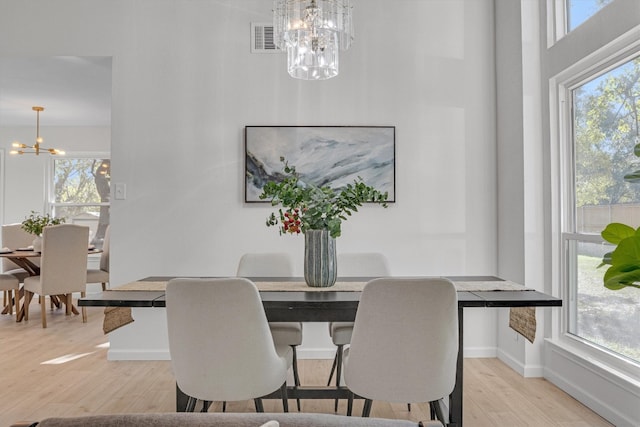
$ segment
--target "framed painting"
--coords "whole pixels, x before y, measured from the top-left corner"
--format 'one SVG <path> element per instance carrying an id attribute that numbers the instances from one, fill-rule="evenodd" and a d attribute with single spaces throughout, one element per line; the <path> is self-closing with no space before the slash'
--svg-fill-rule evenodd
<path id="1" fill-rule="evenodd" d="M 319 186 L 327 185 L 337 190 L 361 177 L 366 184 L 388 194 L 388 202 L 395 202 L 395 126 L 245 126 L 245 202 L 265 202 L 258 198 L 266 182 L 279 180 L 282 175 L 283 164 L 279 158 L 284 157 L 290 165 L 295 166 L 303 182 L 309 182 Z"/>

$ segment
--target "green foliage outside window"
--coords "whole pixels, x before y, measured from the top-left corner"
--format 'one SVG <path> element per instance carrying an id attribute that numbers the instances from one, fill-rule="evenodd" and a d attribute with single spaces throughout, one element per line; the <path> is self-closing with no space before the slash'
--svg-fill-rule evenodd
<path id="1" fill-rule="evenodd" d="M 640 56 L 576 90 L 574 94 L 574 124 L 576 147 L 576 206 L 633 203 L 640 201 L 640 186 L 633 184 L 640 183 L 640 171 L 637 163 L 640 156 Z M 615 246 L 614 250 L 604 255 L 601 266 L 610 265 L 603 278 L 604 286 L 615 291 L 629 286 L 640 288 L 640 228 L 615 222 L 607 225 L 601 234 L 602 238 Z"/>
<path id="2" fill-rule="evenodd" d="M 631 185 L 624 178 L 634 168 L 637 162 L 634 151 L 639 136 L 640 90 L 640 56 L 617 69 L 574 90 L 574 117 L 576 176 L 576 206 L 630 203 L 640 201 L 640 186 Z"/>
<path id="3" fill-rule="evenodd" d="M 98 227 L 91 229 L 95 232 L 91 244 L 101 247 L 103 237 L 110 220 L 109 215 L 110 189 L 110 160 L 97 158 L 77 158 L 67 157 L 54 160 L 53 193 L 53 210 L 56 216 L 65 216 L 70 222 L 82 223 L 83 220 L 86 225 L 87 217 L 94 217 Z"/>

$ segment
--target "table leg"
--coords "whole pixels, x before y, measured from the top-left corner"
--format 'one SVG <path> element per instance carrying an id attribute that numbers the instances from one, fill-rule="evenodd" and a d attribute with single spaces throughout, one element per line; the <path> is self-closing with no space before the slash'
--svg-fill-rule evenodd
<path id="1" fill-rule="evenodd" d="M 449 422 L 448 427 L 463 427 L 463 366 L 464 354 L 463 333 L 464 309 L 460 306 L 458 309 L 458 332 L 459 336 L 458 341 L 459 348 L 457 357 L 456 372 L 456 379 L 454 389 L 449 398 Z"/>
<path id="2" fill-rule="evenodd" d="M 66 302 L 66 295 L 50 295 L 50 299 L 54 305 L 59 309 L 61 305 L 61 300 Z M 25 307 L 23 303 L 20 307 L 15 321 L 20 322 L 24 319 L 24 315 Z M 70 313 L 79 314 L 79 312 L 75 306 L 75 305 L 71 304 L 70 309 Z M 24 292 L 22 286 L 20 289 L 20 297 L 21 299 Z"/>
<path id="3" fill-rule="evenodd" d="M 23 320 L 25 313 L 25 303 L 23 300 L 23 303 L 18 306 L 16 306 L 17 311 L 16 318 L 16 322 L 20 322 Z M 22 300 L 23 296 L 26 302 L 26 297 L 24 294 L 24 288 L 20 287 L 18 295 L 18 298 Z"/>

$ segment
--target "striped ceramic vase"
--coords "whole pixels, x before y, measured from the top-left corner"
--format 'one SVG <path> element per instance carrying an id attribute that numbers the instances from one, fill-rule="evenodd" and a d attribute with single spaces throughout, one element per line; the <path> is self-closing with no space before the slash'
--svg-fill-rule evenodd
<path id="1" fill-rule="evenodd" d="M 307 285 L 311 287 L 329 287 L 335 285 L 337 274 L 336 251 L 336 243 L 335 238 L 330 237 L 329 230 L 307 230 L 305 233 L 305 245 L 304 274 Z"/>

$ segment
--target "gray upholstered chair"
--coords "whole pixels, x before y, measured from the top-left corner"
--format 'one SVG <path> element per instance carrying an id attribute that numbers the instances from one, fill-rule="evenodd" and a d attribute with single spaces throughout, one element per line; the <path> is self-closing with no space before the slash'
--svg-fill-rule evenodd
<path id="1" fill-rule="evenodd" d="M 365 287 L 360 298 L 350 345 L 344 355 L 344 382 L 351 392 L 366 399 L 363 410 L 363 416 L 369 416 L 373 399 L 391 402 L 430 402 L 432 411 L 443 424 L 447 424 L 441 403 L 453 390 L 455 384 L 458 347 L 458 315 L 457 293 L 453 282 L 444 278 L 383 278 L 371 280 Z M 352 412 L 353 394 L 349 400 L 348 415 Z"/>
<path id="2" fill-rule="evenodd" d="M 106 284 L 109 283 L 109 257 L 110 235 L 110 226 L 107 226 L 104 237 L 102 250 L 103 252 L 101 253 L 99 269 L 87 269 L 87 278 L 86 283 L 101 283 L 103 292 L 107 288 Z"/>
<path id="3" fill-rule="evenodd" d="M 241 257 L 238 265 L 237 274 L 238 277 L 291 277 L 293 274 L 293 263 L 290 256 L 285 253 L 247 253 Z M 292 365 L 294 381 L 295 385 L 299 387 L 300 383 L 297 362 L 297 354 L 296 347 L 302 344 L 303 327 L 301 322 L 269 322 L 269 326 L 276 345 L 287 345 L 291 346 L 293 353 L 293 361 Z M 297 408 L 300 412 L 300 402 L 297 398 Z"/>
<path id="4" fill-rule="evenodd" d="M 203 401 L 203 411 L 207 410 L 211 401 L 233 401 L 254 399 L 257 412 L 263 412 L 261 397 L 281 388 L 286 412 L 286 383 L 287 373 L 292 361 L 292 351 L 290 346 L 276 346 L 271 335 L 259 293 L 255 284 L 246 278 L 225 278 L 221 279 L 172 279 L 166 286 L 166 310 L 171 363 L 178 387 L 189 397 L 187 412 L 194 411 L 197 400 Z"/>
<path id="5" fill-rule="evenodd" d="M 62 224 L 44 228 L 41 260 L 40 265 L 40 275 L 27 277 L 24 280 L 25 299 L 24 306 L 25 320 L 29 319 L 29 305 L 34 294 L 38 294 L 41 299 L 42 327 L 47 328 L 46 315 L 46 305 L 44 301 L 44 296 L 64 296 L 63 301 L 66 306 L 67 314 L 71 314 L 73 292 L 80 292 L 84 297 L 86 286 L 87 246 L 89 234 L 89 227 L 70 224 Z M 82 319 L 86 324 L 86 308 L 82 307 Z"/>
<path id="6" fill-rule="evenodd" d="M 340 253 L 337 255 L 338 277 L 385 277 L 391 274 L 386 257 L 382 253 L 370 252 L 363 252 L 361 253 Z M 337 347 L 329 378 L 327 385 L 330 385 L 334 372 L 336 375 L 336 386 L 340 386 L 342 362 L 342 358 L 344 347 L 350 343 L 353 327 L 353 322 L 329 322 L 329 333 L 333 343 Z M 335 402 L 335 410 L 337 411 L 338 403 L 338 399 Z"/>
<path id="7" fill-rule="evenodd" d="M 20 223 L 2 225 L 2 246 L 7 247 L 14 250 L 20 248 L 24 248 L 32 245 L 35 236 L 27 232 L 21 228 L 22 224 Z M 8 258 L 2 258 L 2 271 L 6 274 L 11 274 L 18 278 L 19 282 L 23 282 L 24 278 L 28 277 L 29 273 L 15 264 Z M 39 258 L 34 258 L 29 260 L 39 266 Z"/>
<path id="8" fill-rule="evenodd" d="M 20 301 L 19 290 L 20 283 L 19 279 L 14 276 L 10 274 L 6 274 L 2 273 L 0 276 L 0 290 L 5 291 L 5 304 L 8 309 L 8 313 L 10 316 L 13 312 L 14 301 L 15 303 L 15 309 L 16 315 L 18 314 Z"/>

